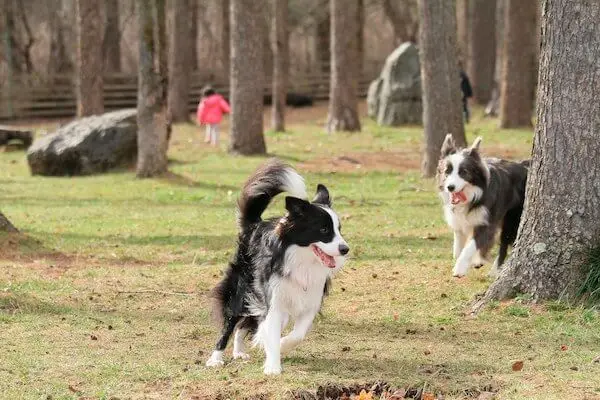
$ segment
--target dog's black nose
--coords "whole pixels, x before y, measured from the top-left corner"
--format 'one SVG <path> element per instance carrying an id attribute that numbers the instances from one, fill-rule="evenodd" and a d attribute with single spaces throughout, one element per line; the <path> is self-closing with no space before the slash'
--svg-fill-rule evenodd
<path id="1" fill-rule="evenodd" d="M 339 251 L 341 255 L 346 255 L 349 251 L 349 247 L 345 244 L 340 244 L 339 247 Z"/>
<path id="2" fill-rule="evenodd" d="M 455 185 L 451 185 L 453 184 L 449 185 L 448 184 L 447 188 L 449 192 L 453 192 L 455 189 Z"/>

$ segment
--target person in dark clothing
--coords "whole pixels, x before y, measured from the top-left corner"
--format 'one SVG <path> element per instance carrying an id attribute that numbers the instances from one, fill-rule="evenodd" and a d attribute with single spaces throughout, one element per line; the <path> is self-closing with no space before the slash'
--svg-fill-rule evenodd
<path id="1" fill-rule="evenodd" d="M 468 123 L 470 118 L 470 114 L 468 104 L 468 98 L 472 97 L 473 93 L 472 92 L 472 88 L 468 77 L 462 68 L 460 70 L 460 80 L 461 80 L 460 84 L 462 95 L 463 115 L 466 123 Z"/>

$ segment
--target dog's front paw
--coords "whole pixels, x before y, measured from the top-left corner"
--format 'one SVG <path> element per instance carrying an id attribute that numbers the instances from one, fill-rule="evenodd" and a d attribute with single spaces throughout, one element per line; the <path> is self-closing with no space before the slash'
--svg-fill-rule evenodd
<path id="1" fill-rule="evenodd" d="M 478 269 L 482 268 L 485 265 L 482 263 L 475 263 L 477 264 L 473 264 L 473 268 Z"/>
<path id="2" fill-rule="evenodd" d="M 250 359 L 250 355 L 244 352 L 240 351 L 234 351 L 233 354 L 233 358 L 235 359 L 239 359 L 246 360 Z"/>
<path id="3" fill-rule="evenodd" d="M 281 365 L 265 365 L 263 371 L 265 375 L 280 375 L 281 373 Z"/>
<path id="4" fill-rule="evenodd" d="M 224 365 L 224 361 L 222 356 L 222 352 L 216 351 L 214 351 L 211 356 L 206 362 L 205 365 L 208 367 L 219 367 Z"/>

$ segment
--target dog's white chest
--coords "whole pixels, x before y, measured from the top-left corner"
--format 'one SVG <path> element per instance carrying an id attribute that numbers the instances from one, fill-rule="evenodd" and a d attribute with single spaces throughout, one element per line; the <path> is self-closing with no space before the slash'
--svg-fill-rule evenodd
<path id="1" fill-rule="evenodd" d="M 444 205 L 444 214 L 446 222 L 454 231 L 458 231 L 467 234 L 471 234 L 475 226 L 488 225 L 488 210 L 483 206 L 478 207 L 470 211 L 469 210 L 467 205 L 461 205 L 457 206 L 449 205 Z"/>

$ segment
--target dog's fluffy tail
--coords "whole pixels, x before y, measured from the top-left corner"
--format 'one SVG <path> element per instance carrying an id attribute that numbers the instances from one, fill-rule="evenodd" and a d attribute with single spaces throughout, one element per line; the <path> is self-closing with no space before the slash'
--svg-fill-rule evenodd
<path id="1" fill-rule="evenodd" d="M 280 193 L 286 192 L 295 197 L 306 199 L 307 195 L 304 180 L 292 167 L 276 159 L 272 159 L 257 169 L 257 170 L 247 181 L 242 190 L 241 196 L 238 201 L 238 225 L 243 232 L 251 225 L 261 221 L 261 216 L 273 198 Z"/>

